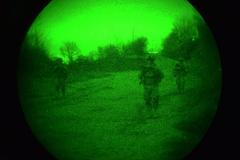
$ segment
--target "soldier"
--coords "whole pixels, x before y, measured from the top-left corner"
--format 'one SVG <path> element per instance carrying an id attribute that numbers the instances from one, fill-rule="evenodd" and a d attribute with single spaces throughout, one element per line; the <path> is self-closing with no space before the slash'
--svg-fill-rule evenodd
<path id="1" fill-rule="evenodd" d="M 179 93 L 183 93 L 185 88 L 185 78 L 187 71 L 186 73 L 186 68 L 184 64 L 184 59 L 182 58 L 180 58 L 178 62 L 177 62 L 173 71 L 173 74 L 176 80 L 176 83 L 177 89 Z"/>
<path id="2" fill-rule="evenodd" d="M 61 58 L 58 58 L 56 61 L 55 67 L 54 70 L 54 74 L 56 78 L 56 90 L 59 95 L 59 93 L 63 96 L 65 96 L 66 88 L 66 83 L 68 75 L 67 73 L 67 69 L 65 65 L 64 66 L 63 62 Z"/>
<path id="3" fill-rule="evenodd" d="M 144 97 L 145 103 L 148 108 L 148 109 L 156 111 L 157 108 L 159 104 L 159 85 L 164 76 L 162 72 L 157 68 L 153 57 L 151 56 L 150 55 L 147 59 L 146 65 L 143 68 L 141 72 L 139 77 L 140 79 L 140 84 L 142 84 L 144 89 Z"/>

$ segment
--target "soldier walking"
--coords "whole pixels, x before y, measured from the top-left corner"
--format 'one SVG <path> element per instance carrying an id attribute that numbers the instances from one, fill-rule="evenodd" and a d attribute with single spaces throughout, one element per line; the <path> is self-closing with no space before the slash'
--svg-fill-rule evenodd
<path id="1" fill-rule="evenodd" d="M 65 96 L 66 88 L 66 83 L 68 75 L 66 66 L 63 63 L 62 59 L 60 58 L 59 57 L 56 61 L 54 70 L 54 74 L 56 79 L 56 88 L 57 94 L 60 94 L 61 96 Z"/>
<path id="2" fill-rule="evenodd" d="M 176 83 L 177 89 L 179 93 L 183 93 L 185 88 L 185 77 L 187 73 L 186 70 L 186 68 L 184 64 L 184 60 L 181 58 L 176 64 L 174 70 L 173 69 L 173 74 L 176 80 Z"/>
<path id="3" fill-rule="evenodd" d="M 152 56 L 148 56 L 146 60 L 146 64 L 143 68 L 141 72 L 139 77 L 140 79 L 140 84 L 144 85 L 143 86 L 144 92 L 144 96 L 145 104 L 147 107 L 149 109 L 155 112 L 158 107 L 159 103 L 159 85 L 164 76 L 162 72 L 156 67 L 155 60 Z"/>

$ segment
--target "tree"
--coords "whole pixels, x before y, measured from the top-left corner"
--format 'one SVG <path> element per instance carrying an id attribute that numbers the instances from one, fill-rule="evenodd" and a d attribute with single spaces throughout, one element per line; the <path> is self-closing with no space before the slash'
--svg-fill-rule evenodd
<path id="1" fill-rule="evenodd" d="M 194 50 L 198 47 L 199 41 L 198 31 L 197 26 L 196 24 L 188 20 L 183 20 L 185 19 L 178 21 L 179 22 L 175 24 L 173 29 L 169 36 L 166 38 L 163 44 L 163 49 L 162 51 L 163 55 L 164 55 L 170 58 L 177 60 L 180 58 L 187 60 L 191 59 Z"/>
<path id="2" fill-rule="evenodd" d="M 98 51 L 100 55 L 99 59 L 100 58 L 109 59 L 114 59 L 118 58 L 120 53 L 118 47 L 114 45 L 110 44 L 111 45 L 108 45 L 104 47 L 98 47 Z"/>
<path id="3" fill-rule="evenodd" d="M 101 67 L 109 70 L 115 70 L 117 68 L 118 62 L 120 59 L 120 53 L 119 48 L 115 45 L 111 44 L 103 47 L 98 47 L 98 51 L 99 55 L 98 62 Z"/>
<path id="4" fill-rule="evenodd" d="M 69 64 L 74 63 L 72 62 L 76 59 L 80 52 L 80 50 L 75 42 L 65 42 L 64 44 L 60 49 L 60 50 L 64 57 L 66 57 L 69 63 Z"/>
<path id="5" fill-rule="evenodd" d="M 146 37 L 141 37 L 139 38 L 138 38 L 135 40 L 129 43 L 124 46 L 123 47 L 123 54 L 127 56 L 133 56 L 140 57 L 145 56 L 147 47 L 147 42 L 148 42 Z"/>
<path id="6" fill-rule="evenodd" d="M 19 66 L 20 72 L 27 72 L 33 74 L 38 74 L 38 76 L 42 76 L 44 74 L 48 74 L 49 69 L 51 66 L 51 61 L 49 57 L 48 58 L 48 53 L 47 48 L 43 40 L 44 39 L 44 35 L 43 35 L 39 32 L 35 30 L 32 30 L 34 31 L 28 33 L 23 43 L 21 50 L 20 63 L 19 62 L 20 68 Z"/>

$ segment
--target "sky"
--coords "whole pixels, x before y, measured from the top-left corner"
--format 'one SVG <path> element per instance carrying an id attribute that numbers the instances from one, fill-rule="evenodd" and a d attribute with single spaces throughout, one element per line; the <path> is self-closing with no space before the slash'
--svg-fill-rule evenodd
<path id="1" fill-rule="evenodd" d="M 183 18 L 190 19 L 197 14 L 196 10 L 185 0 L 52 0 L 42 11 L 35 20 L 30 28 L 28 33 L 29 35 L 34 32 L 38 32 L 46 46 L 50 57 L 61 57 L 60 47 L 66 42 L 75 42 L 80 49 L 80 54 L 86 56 L 91 52 L 96 51 L 99 46 L 105 46 L 109 44 L 115 44 L 120 45 L 125 44 L 139 37 L 146 37 L 148 41 L 147 51 L 157 52 L 162 49 L 163 40 L 169 35 L 172 30 L 174 23 L 178 20 Z"/>

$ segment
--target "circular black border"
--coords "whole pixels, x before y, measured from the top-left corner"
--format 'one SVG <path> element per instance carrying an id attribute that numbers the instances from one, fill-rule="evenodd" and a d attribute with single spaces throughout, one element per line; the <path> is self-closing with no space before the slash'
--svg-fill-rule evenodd
<path id="1" fill-rule="evenodd" d="M 24 118 L 23 113 L 20 107 L 18 98 L 16 77 L 17 63 L 20 46 L 26 32 L 33 21 L 40 11 L 48 4 L 49 0 L 15 0 L 7 2 L 6 7 L 3 13 L 0 14 L 5 17 L 0 25 L 4 27 L 3 31 L 1 44 L 2 60 L 0 64 L 1 72 L 1 108 L 1 116 L 3 124 L 1 130 L 2 138 L 5 140 L 1 144 L 1 150 L 0 159 L 7 160 L 23 159 L 28 160 L 50 160 L 54 159 L 39 143 L 32 134 Z M 237 152 L 237 148 L 234 144 L 238 138 L 238 129 L 240 125 L 237 124 L 238 105 L 235 103 L 238 101 L 237 97 L 237 85 L 239 82 L 237 79 L 237 75 L 239 71 L 237 71 L 238 58 L 236 57 L 238 46 L 236 38 L 238 31 L 236 27 L 236 22 L 238 18 L 237 9 L 235 4 L 231 4 L 226 1 L 217 1 L 215 2 L 207 0 L 190 0 L 190 2 L 200 13 L 204 18 L 212 32 L 218 45 L 223 69 L 223 84 L 221 98 L 216 116 L 212 124 L 203 140 L 186 159 L 191 160 L 220 159 L 235 159 L 239 156 Z"/>

